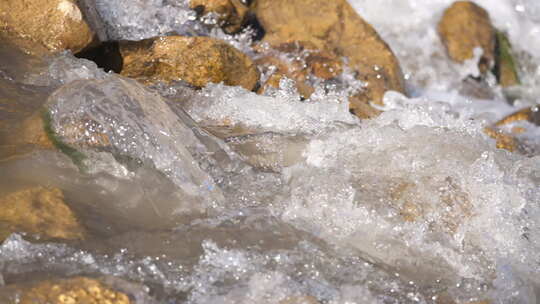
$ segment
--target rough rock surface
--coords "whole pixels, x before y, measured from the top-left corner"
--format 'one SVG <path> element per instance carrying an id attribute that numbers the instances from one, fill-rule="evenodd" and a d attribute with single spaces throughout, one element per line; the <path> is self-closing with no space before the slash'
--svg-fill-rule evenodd
<path id="1" fill-rule="evenodd" d="M 256 62 L 259 67 L 267 77 L 266 81 L 260 88 L 259 93 L 264 93 L 269 87 L 278 88 L 280 80 L 284 77 L 294 80 L 299 93 L 305 98 L 309 98 L 314 91 L 310 81 L 314 77 L 323 80 L 329 80 L 334 78 L 343 72 L 342 60 L 332 53 L 322 50 L 318 50 L 311 44 L 304 42 L 297 42 L 293 43 L 285 43 L 278 46 L 274 49 L 262 46 L 256 48 L 258 51 Z"/>
<path id="2" fill-rule="evenodd" d="M 12 303 L 27 304 L 91 304 L 127 304 L 134 303 L 126 294 L 114 290 L 97 280 L 83 277 L 76 277 L 68 279 L 56 279 L 43 281 L 29 286 L 25 286 L 21 288 L 17 286 L 8 286 L 11 292 L 10 294 L 8 290 L 8 296 L 15 297 L 13 294 L 17 295 L 18 301 Z"/>
<path id="3" fill-rule="evenodd" d="M 494 60 L 495 42 L 495 30 L 492 26 L 488 12 L 484 9 L 476 4 L 468 1 L 457 1 L 444 11 L 443 16 L 438 25 L 438 32 L 450 58 L 457 62 L 462 63 L 466 60 L 472 59 L 474 55 L 474 49 L 478 47 L 482 48 L 483 53 L 479 63 L 479 68 L 482 73 L 486 72 L 491 66 Z"/>
<path id="4" fill-rule="evenodd" d="M 402 73 L 397 59 L 389 47 L 379 36 L 372 26 L 362 19 L 345 0 L 329 1 L 320 0 L 298 1 L 276 0 L 260 0 L 255 3 L 253 11 L 265 32 L 263 41 L 267 42 L 273 47 L 283 44 L 301 41 L 308 42 L 317 49 L 329 52 L 339 57 L 346 57 L 349 65 L 357 74 L 357 78 L 367 83 L 365 89 L 355 98 L 351 99 L 351 110 L 360 117 L 371 117 L 376 115 L 377 111 L 368 111 L 370 101 L 381 105 L 384 93 L 389 90 L 405 92 Z"/>
<path id="5" fill-rule="evenodd" d="M 94 35 L 92 31 L 86 22 L 75 0 L 2 0 L 0 3 L 0 29 L 4 37 L 12 41 L 27 52 L 41 54 L 47 52 L 56 52 L 64 50 L 70 50 L 75 53 L 85 48 L 92 42 Z"/>
<path id="6" fill-rule="evenodd" d="M 123 60 L 122 75 L 133 78 L 148 84 L 161 81 L 166 82 L 177 80 L 183 80 L 197 87 L 204 87 L 208 82 L 218 83 L 223 82 L 228 85 L 235 86 L 241 86 L 248 90 L 253 90 L 259 79 L 259 74 L 255 66 L 249 57 L 223 41 L 207 37 L 197 37 L 167 36 L 135 42 L 122 42 L 119 47 Z"/>
<path id="7" fill-rule="evenodd" d="M 239 0 L 190 0 L 190 7 L 195 10 L 204 15 L 210 13 L 218 14 L 218 19 L 221 26 L 227 33 L 233 33 L 240 30 L 246 17 L 249 8 Z"/>
<path id="8" fill-rule="evenodd" d="M 65 204 L 63 194 L 61 190 L 56 188 L 48 189 L 41 187 L 36 187 L 8 194 L 0 199 L 0 240 L 2 240 L 10 234 L 16 232 L 23 232 L 38 235 L 45 239 L 60 239 L 71 240 L 84 238 L 85 231 L 79 223 L 71 209 Z"/>

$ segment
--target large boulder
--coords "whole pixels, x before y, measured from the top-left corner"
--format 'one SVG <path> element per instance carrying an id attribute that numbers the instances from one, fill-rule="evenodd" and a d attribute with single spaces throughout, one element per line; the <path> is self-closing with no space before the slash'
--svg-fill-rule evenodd
<path id="1" fill-rule="evenodd" d="M 80 224 L 72 210 L 65 203 L 62 191 L 56 188 L 48 189 L 41 187 L 36 187 L 12 193 L 0 198 L 0 241 L 3 241 L 9 234 L 17 232 L 25 232 L 34 235 L 39 235 L 41 239 L 54 239 L 73 240 L 85 238 L 85 230 Z"/>
<path id="2" fill-rule="evenodd" d="M 259 79 L 259 74 L 254 64 L 248 56 L 221 40 L 207 37 L 166 36 L 134 42 L 120 42 L 120 51 L 123 61 L 122 75 L 140 80 L 144 83 L 167 82 L 178 80 L 183 80 L 197 87 L 203 87 L 210 82 L 217 83 L 223 82 L 227 85 L 236 86 L 241 86 L 248 90 L 254 89 Z"/>
<path id="3" fill-rule="evenodd" d="M 260 0 L 255 3 L 253 10 L 265 33 L 263 41 L 269 43 L 273 48 L 286 43 L 307 42 L 316 49 L 347 58 L 349 65 L 356 74 L 357 79 L 365 82 L 365 89 L 351 100 L 351 111 L 357 115 L 364 118 L 376 116 L 378 112 L 369 106 L 370 102 L 382 105 L 384 93 L 389 90 L 405 92 L 403 76 L 397 59 L 390 48 L 379 36 L 372 26 L 362 19 L 350 5 L 344 0 L 329 1 L 321 0 L 291 1 L 283 0 Z"/>
<path id="4" fill-rule="evenodd" d="M 10 40 L 28 52 L 40 54 L 65 50 L 70 50 L 75 53 L 87 47 L 93 40 L 94 34 L 86 22 L 84 17 L 75 0 L 2 0 L 0 3 L 0 28 L 4 39 Z"/>

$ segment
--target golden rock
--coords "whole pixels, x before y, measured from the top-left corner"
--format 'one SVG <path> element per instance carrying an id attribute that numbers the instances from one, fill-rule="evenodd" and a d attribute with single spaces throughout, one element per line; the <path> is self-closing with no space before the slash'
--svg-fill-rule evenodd
<path id="1" fill-rule="evenodd" d="M 36 187 L 8 194 L 0 199 L 0 240 L 2 240 L 10 234 L 16 232 L 24 232 L 35 235 L 39 235 L 44 239 L 59 239 L 70 240 L 83 239 L 85 235 L 85 229 L 81 226 L 72 210 L 65 203 L 62 191 L 56 188 L 48 189 L 41 187 Z"/>
<path id="2" fill-rule="evenodd" d="M 289 297 L 281 301 L 280 300 L 280 304 L 319 304 L 319 301 L 315 298 L 311 296 L 295 296 L 293 297 Z"/>
<path id="3" fill-rule="evenodd" d="M 219 21 L 225 32 L 230 33 L 238 32 L 242 27 L 248 11 L 248 7 L 239 0 L 190 0 L 190 7 L 202 14 L 213 13 L 217 14 L 219 17 Z"/>
<path id="4" fill-rule="evenodd" d="M 126 294 L 113 290 L 96 280 L 83 277 L 76 277 L 68 279 L 64 279 L 48 280 L 34 284 L 27 288 L 22 288 L 19 304 L 91 304 L 130 304 L 132 302 Z"/>
<path id="5" fill-rule="evenodd" d="M 492 25 L 489 15 L 485 9 L 472 2 L 466 1 L 457 1 L 444 11 L 443 16 L 438 25 L 438 32 L 450 58 L 455 61 L 461 63 L 474 57 L 474 49 L 478 47 L 482 48 L 483 54 L 479 63 L 479 69 L 483 73 L 489 70 L 494 61 L 495 43 L 495 30 Z"/>
<path id="6" fill-rule="evenodd" d="M 253 10 L 258 20 L 265 31 L 264 41 L 274 47 L 287 43 L 301 42 L 310 44 L 316 50 L 327 52 L 338 58 L 343 57 L 347 58 L 349 65 L 356 74 L 358 79 L 365 82 L 366 88 L 355 98 L 351 99 L 351 111 L 361 117 L 373 117 L 378 111 L 372 111 L 369 102 L 381 105 L 384 93 L 389 90 L 393 90 L 404 93 L 404 82 L 402 72 L 397 59 L 390 48 L 379 36 L 372 26 L 361 18 L 346 0 L 327 1 L 323 0 L 290 1 L 284 0 L 260 0 L 255 3 Z"/>
<path id="7" fill-rule="evenodd" d="M 23 49 L 27 52 L 42 55 L 49 52 L 56 52 L 64 50 L 70 50 L 75 53 L 87 47 L 93 40 L 94 34 L 84 19 L 84 17 L 75 0 L 2 0 L 0 3 L 0 28 L 3 33 L 4 39 L 8 39 L 16 45 Z"/>
<path id="8" fill-rule="evenodd" d="M 121 74 L 128 77 L 134 78 L 147 84 L 151 84 L 159 81 L 168 82 L 175 80 L 183 80 L 197 87 L 203 87 L 210 82 L 217 83 L 223 82 L 227 85 L 236 86 L 241 86 L 248 90 L 254 89 L 259 79 L 259 73 L 251 59 L 243 53 L 221 40 L 207 37 L 166 36 L 134 42 L 120 42 L 120 50 L 123 60 L 123 67 Z"/>

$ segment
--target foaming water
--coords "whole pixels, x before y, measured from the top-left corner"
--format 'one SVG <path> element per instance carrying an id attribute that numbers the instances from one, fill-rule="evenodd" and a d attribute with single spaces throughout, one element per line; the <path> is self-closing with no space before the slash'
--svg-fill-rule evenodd
<path id="1" fill-rule="evenodd" d="M 496 303 L 537 303 L 540 291 L 540 161 L 537 126 L 527 122 L 520 123 L 528 130 L 519 139 L 528 139 L 528 155 L 495 148 L 495 141 L 486 135 L 483 129 L 508 114 L 538 102 L 537 41 L 526 42 L 540 25 L 533 12 L 539 8 L 535 1 L 500 1 L 496 7 L 482 0 L 496 26 L 507 31 L 519 54 L 523 82 L 512 105 L 506 102 L 508 94 L 488 78 L 484 94 L 468 95 L 462 78 L 477 71 L 473 61 L 460 65 L 448 61 L 436 34 L 436 23 L 448 1 L 386 1 L 378 5 L 359 0 L 349 2 L 379 31 L 400 58 L 412 98 L 388 91 L 381 116 L 363 122 L 348 112 L 347 88 L 320 88 L 306 101 L 284 80 L 279 88 L 263 96 L 238 88 L 212 83 L 198 92 L 179 84 L 146 88 L 134 81 L 99 70 L 93 63 L 64 54 L 48 59 L 48 64 L 25 70 L 1 81 L 16 89 L 32 88 L 41 92 L 34 108 L 24 107 L 28 99 L 16 97 L 16 105 L 27 110 L 20 117 L 29 116 L 35 108 L 44 111 L 51 135 L 69 147 L 63 153 L 38 149 L 0 160 L 0 185 L 0 194 L 35 185 L 59 187 L 90 233 L 86 240 L 63 243 L 45 242 L 20 234 L 12 234 L 0 247 L 0 272 L 7 283 L 23 282 L 34 276 L 110 275 L 145 284 L 159 303 L 282 303 L 292 298 L 311 296 L 323 303 L 459 303 L 486 300 Z M 165 14 L 167 3 L 149 3 L 148 16 L 142 14 L 135 27 L 117 27 L 113 33 L 135 38 L 170 29 L 157 26 L 177 23 L 166 18 L 146 20 L 151 14 Z M 129 2 L 125 1 L 99 8 L 110 13 Z M 240 48 L 248 48 L 241 36 L 234 41 Z M 133 18 L 128 15 L 109 14 L 111 18 Z M 387 18 L 389 6 L 396 18 Z M 136 303 L 153 303 L 148 298 Z M 140 27 L 147 21 L 153 26 Z"/>

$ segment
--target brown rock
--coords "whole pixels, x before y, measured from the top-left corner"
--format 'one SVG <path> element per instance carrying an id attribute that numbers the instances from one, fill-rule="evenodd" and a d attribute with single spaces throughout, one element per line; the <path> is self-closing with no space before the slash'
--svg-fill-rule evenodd
<path id="1" fill-rule="evenodd" d="M 49 138 L 45 130 L 44 126 L 44 122 L 41 113 L 35 113 L 21 122 L 20 127 L 8 137 L 7 142 L 8 142 L 16 146 L 27 145 L 34 145 L 41 148 L 48 149 L 53 149 L 54 147 L 53 143 Z"/>
<path id="2" fill-rule="evenodd" d="M 0 3 L 0 29 L 4 37 L 10 40 L 26 51 L 31 53 L 42 54 L 48 52 L 56 52 L 64 50 L 70 50 L 75 53 L 85 48 L 92 42 L 94 35 L 85 20 L 75 0 L 2 0 Z"/>
<path id="3" fill-rule="evenodd" d="M 24 232 L 39 235 L 46 239 L 59 239 L 72 240 L 84 238 L 85 231 L 79 223 L 71 209 L 65 204 L 63 194 L 61 190 L 56 188 L 48 189 L 41 187 L 36 187 L 8 194 L 0 199 L 0 240 L 2 240 L 11 233 L 18 232 Z"/>
<path id="4" fill-rule="evenodd" d="M 496 147 L 500 149 L 504 149 L 512 152 L 517 150 L 520 144 L 518 140 L 511 134 L 508 134 L 499 128 L 517 121 L 522 121 L 526 120 L 540 127 L 540 111 L 534 107 L 530 108 L 526 108 L 512 114 L 511 114 L 497 122 L 492 126 L 484 128 L 484 131 L 487 135 L 496 140 Z M 513 128 L 514 133 L 522 133 L 526 131 L 522 128 Z"/>
<path id="5" fill-rule="evenodd" d="M 350 67 L 358 74 L 357 78 L 366 83 L 365 90 L 355 98 L 351 99 L 351 110 L 360 117 L 372 117 L 378 111 L 370 111 L 369 101 L 382 105 L 382 97 L 387 90 L 393 90 L 404 92 L 403 76 L 397 59 L 388 46 L 368 23 L 363 20 L 345 0 L 328 1 L 322 0 L 291 1 L 283 0 L 260 0 L 255 3 L 254 12 L 265 31 L 264 41 L 275 47 L 285 43 L 306 42 L 318 50 L 327 52 L 337 57 L 346 57 Z"/>
<path id="6" fill-rule="evenodd" d="M 122 42 L 119 49 L 123 59 L 123 67 L 121 74 L 125 76 L 134 78 L 148 84 L 161 81 L 168 82 L 175 80 L 183 80 L 197 87 L 203 87 L 210 82 L 216 83 L 223 82 L 227 85 L 244 87 L 248 90 L 253 90 L 259 79 L 259 74 L 254 64 L 249 57 L 223 41 L 207 37 L 194 37 L 169 36 L 149 39 L 136 42 Z"/>
<path id="7" fill-rule="evenodd" d="M 292 296 L 294 297 L 289 297 L 284 300 L 280 301 L 280 303 L 278 304 L 319 304 L 319 301 L 315 298 L 311 296 Z"/>
<path id="8" fill-rule="evenodd" d="M 260 89 L 259 93 L 264 93 L 269 87 L 278 88 L 281 78 L 286 77 L 294 81 L 300 95 L 307 99 L 314 91 L 312 84 L 314 77 L 323 80 L 328 80 L 336 77 L 343 72 L 342 63 L 341 59 L 328 52 L 315 49 L 309 43 L 303 42 L 281 44 L 275 48 L 256 46 L 256 48 L 259 52 L 255 61 L 258 66 L 267 77 L 266 81 Z"/>
<path id="9" fill-rule="evenodd" d="M 133 303 L 126 294 L 116 291 L 96 280 L 83 277 L 75 277 L 68 279 L 59 279 L 49 280 L 30 285 L 29 287 L 18 288 L 14 286 L 13 290 L 17 290 L 19 301 L 16 303 L 25 304 L 93 304 L 128 304 Z"/>
<path id="10" fill-rule="evenodd" d="M 483 50 L 483 54 L 478 65 L 482 74 L 490 68 L 494 61 L 495 41 L 495 30 L 491 23 L 489 15 L 483 8 L 474 3 L 467 1 L 457 1 L 445 10 L 443 16 L 438 25 L 438 31 L 441 39 L 446 48 L 448 54 L 451 59 L 457 62 L 462 63 L 466 60 L 474 58 L 473 49 L 480 46 Z"/>
<path id="11" fill-rule="evenodd" d="M 243 24 L 249 8 L 239 0 L 190 0 L 190 7 L 195 10 L 204 15 L 208 13 L 214 13 L 218 15 L 221 27 L 228 33 L 234 33 L 239 31 Z"/>

